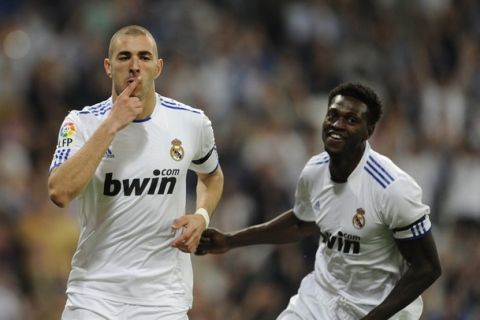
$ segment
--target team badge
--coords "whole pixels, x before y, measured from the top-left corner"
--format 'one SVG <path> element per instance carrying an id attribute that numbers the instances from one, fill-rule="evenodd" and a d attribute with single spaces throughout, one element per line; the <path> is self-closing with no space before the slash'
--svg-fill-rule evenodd
<path id="1" fill-rule="evenodd" d="M 76 127 L 74 123 L 72 122 L 65 122 L 62 127 L 60 131 L 60 136 L 63 138 L 70 138 L 76 131 Z"/>
<path id="2" fill-rule="evenodd" d="M 175 161 L 179 161 L 183 159 L 184 155 L 184 150 L 182 146 L 182 142 L 180 140 L 176 139 L 175 139 L 171 141 L 172 145 L 172 146 L 170 149 L 170 154 L 173 160 L 174 159 Z"/>
<path id="3" fill-rule="evenodd" d="M 362 229 L 365 225 L 366 221 L 365 220 L 365 213 L 364 209 L 360 208 L 359 207 L 356 211 L 355 215 L 353 217 L 352 222 L 353 226 L 357 229 Z"/>

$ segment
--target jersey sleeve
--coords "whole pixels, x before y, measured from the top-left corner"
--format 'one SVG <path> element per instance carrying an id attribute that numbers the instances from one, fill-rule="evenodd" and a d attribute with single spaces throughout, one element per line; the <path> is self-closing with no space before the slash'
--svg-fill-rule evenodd
<path id="1" fill-rule="evenodd" d="M 408 177 L 401 177 L 386 190 L 384 201 L 384 221 L 393 233 L 395 239 L 405 240 L 419 238 L 425 236 L 431 229 L 431 224 L 429 219 L 430 207 L 422 203 L 422 190 L 412 178 Z"/>
<path id="2" fill-rule="evenodd" d="M 205 174 L 212 173 L 218 168 L 219 162 L 215 141 L 214 134 L 211 121 L 206 115 L 202 113 L 202 122 L 200 132 L 200 139 L 199 146 L 190 166 L 190 169 L 196 172 Z"/>
<path id="3" fill-rule="evenodd" d="M 315 221 L 315 217 L 314 213 L 310 199 L 310 193 L 307 182 L 304 175 L 303 171 L 298 181 L 297 186 L 295 193 L 294 213 L 298 219 L 305 221 Z"/>
<path id="4" fill-rule="evenodd" d="M 74 112 L 70 112 L 64 120 L 59 131 L 57 144 L 52 161 L 50 166 L 49 171 L 50 172 L 57 167 L 67 160 L 81 148 L 86 141 L 81 133 L 81 126 L 80 122 L 78 118 Z"/>

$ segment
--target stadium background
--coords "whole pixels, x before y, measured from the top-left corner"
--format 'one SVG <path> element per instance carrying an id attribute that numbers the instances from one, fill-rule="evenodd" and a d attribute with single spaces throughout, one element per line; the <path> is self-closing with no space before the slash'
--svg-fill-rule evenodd
<path id="1" fill-rule="evenodd" d="M 340 81 L 363 80 L 379 92 L 385 104 L 385 114 L 371 142 L 376 149 L 388 155 L 417 180 L 424 190 L 424 200 L 431 205 L 434 228 L 444 271 L 440 280 L 424 294 L 425 308 L 423 319 L 480 319 L 480 58 L 480 3 L 474 0 L 364 1 L 331 0 L 305 1 L 281 0 L 248 1 L 234 0 L 106 1 L 0 0 L 0 320 L 33 319 L 58 319 L 64 302 L 65 283 L 78 234 L 72 210 L 59 210 L 49 202 L 46 192 L 47 172 L 55 146 L 60 123 L 68 110 L 103 100 L 109 95 L 110 85 L 102 66 L 108 40 L 118 26 L 134 23 L 144 25 L 154 33 L 166 66 L 157 86 L 160 93 L 205 110 L 213 122 L 226 179 L 224 196 L 211 225 L 230 230 L 269 219 L 291 206 L 297 177 L 307 159 L 322 149 L 320 126 L 325 109 L 327 92 Z M 194 257 L 196 280 L 192 320 L 271 320 L 282 309 L 298 287 L 301 277 L 311 270 L 316 244 L 313 238 L 299 244 L 279 246 L 262 246 L 238 249 L 222 256 Z"/>

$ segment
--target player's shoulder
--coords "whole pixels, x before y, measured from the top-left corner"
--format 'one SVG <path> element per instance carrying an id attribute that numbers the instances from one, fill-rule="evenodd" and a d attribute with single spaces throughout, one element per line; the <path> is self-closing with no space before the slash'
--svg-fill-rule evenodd
<path id="1" fill-rule="evenodd" d="M 68 117 L 74 117 L 80 120 L 83 118 L 97 118 L 99 119 L 104 117 L 112 108 L 112 97 L 92 105 L 85 106 L 81 109 L 77 110 L 71 110 Z"/>
<path id="2" fill-rule="evenodd" d="M 324 151 L 311 157 L 307 162 L 305 167 L 315 167 L 324 166 L 329 163 L 330 159 L 330 157 L 327 152 Z"/>
<path id="3" fill-rule="evenodd" d="M 327 170 L 328 170 L 328 165 L 330 161 L 330 157 L 327 152 L 323 152 L 313 156 L 308 160 L 303 169 L 301 174 L 304 178 L 311 177 L 315 177 L 319 174 L 321 174 Z"/>
<path id="4" fill-rule="evenodd" d="M 415 183 L 415 181 L 388 157 L 370 148 L 366 157 L 364 165 L 364 170 L 368 178 L 370 178 L 374 184 L 381 186 L 383 189 L 388 190 L 396 189 L 401 186 L 407 184 Z"/>
<path id="5" fill-rule="evenodd" d="M 168 112 L 174 116 L 187 117 L 198 117 L 204 115 L 204 111 L 198 108 L 195 108 L 171 98 L 159 95 L 158 94 L 158 99 L 159 105 L 162 109 Z"/>

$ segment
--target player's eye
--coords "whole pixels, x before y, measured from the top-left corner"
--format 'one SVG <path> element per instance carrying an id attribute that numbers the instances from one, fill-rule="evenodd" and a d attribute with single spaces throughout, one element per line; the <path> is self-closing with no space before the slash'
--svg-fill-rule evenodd
<path id="1" fill-rule="evenodd" d="M 349 124 L 354 124 L 358 122 L 358 119 L 355 117 L 348 117 L 348 119 L 347 119 Z"/>
<path id="2" fill-rule="evenodd" d="M 152 60 L 150 59 L 152 58 L 148 55 L 144 55 L 140 56 L 140 59 L 146 61 Z"/>
<path id="3" fill-rule="evenodd" d="M 336 116 L 337 115 L 333 112 L 329 111 L 330 112 L 327 112 L 326 116 L 326 120 L 331 122 L 335 120 Z"/>

